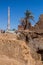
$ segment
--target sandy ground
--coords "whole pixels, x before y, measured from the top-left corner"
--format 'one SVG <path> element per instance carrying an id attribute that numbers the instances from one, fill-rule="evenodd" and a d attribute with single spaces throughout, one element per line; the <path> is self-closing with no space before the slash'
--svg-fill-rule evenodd
<path id="1" fill-rule="evenodd" d="M 36 59 L 35 61 L 33 57 L 32 59 L 31 52 L 30 48 L 26 45 L 25 41 L 19 40 L 17 40 L 17 36 L 14 34 L 0 34 L 0 65 L 36 65 Z M 37 63 L 37 65 L 38 65 L 39 60 Z M 42 65 L 41 62 L 39 64 Z"/>

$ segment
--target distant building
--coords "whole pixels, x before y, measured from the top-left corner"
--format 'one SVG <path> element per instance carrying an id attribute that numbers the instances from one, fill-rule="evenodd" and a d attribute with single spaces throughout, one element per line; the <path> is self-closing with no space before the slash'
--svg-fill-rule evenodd
<path id="1" fill-rule="evenodd" d="M 5 33 L 5 30 L 0 30 L 0 33 Z"/>
<path id="2" fill-rule="evenodd" d="M 15 33 L 15 31 L 10 30 L 8 31 L 7 29 L 6 33 Z"/>
<path id="3" fill-rule="evenodd" d="M 24 30 L 24 27 L 22 25 L 18 25 L 18 30 Z"/>

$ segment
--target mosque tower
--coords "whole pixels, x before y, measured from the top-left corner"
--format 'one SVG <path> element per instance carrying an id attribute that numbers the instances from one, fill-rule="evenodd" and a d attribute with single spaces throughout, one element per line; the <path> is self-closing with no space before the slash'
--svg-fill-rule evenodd
<path id="1" fill-rule="evenodd" d="M 7 30 L 10 30 L 10 7 L 8 7 L 8 19 Z"/>

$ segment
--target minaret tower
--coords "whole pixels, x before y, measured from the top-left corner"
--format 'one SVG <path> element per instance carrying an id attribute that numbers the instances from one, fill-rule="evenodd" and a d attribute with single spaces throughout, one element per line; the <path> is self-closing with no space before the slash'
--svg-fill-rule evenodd
<path id="1" fill-rule="evenodd" d="M 7 30 L 10 30 L 10 7 L 8 7 L 8 21 Z"/>

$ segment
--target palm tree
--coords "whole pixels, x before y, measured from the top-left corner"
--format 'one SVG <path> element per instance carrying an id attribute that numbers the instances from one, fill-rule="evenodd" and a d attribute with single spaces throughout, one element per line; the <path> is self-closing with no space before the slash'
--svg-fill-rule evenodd
<path id="1" fill-rule="evenodd" d="M 33 20 L 34 20 L 34 18 L 32 14 L 29 10 L 26 10 L 25 15 L 25 24 L 24 29 L 26 29 L 28 25 L 29 28 L 31 26 L 30 19 Z"/>
<path id="2" fill-rule="evenodd" d="M 21 26 L 23 26 L 24 30 L 27 29 L 29 29 L 30 25 L 31 27 L 30 19 L 34 21 L 34 18 L 32 14 L 29 10 L 26 10 L 25 14 L 25 18 L 24 18 L 20 20 Z"/>

